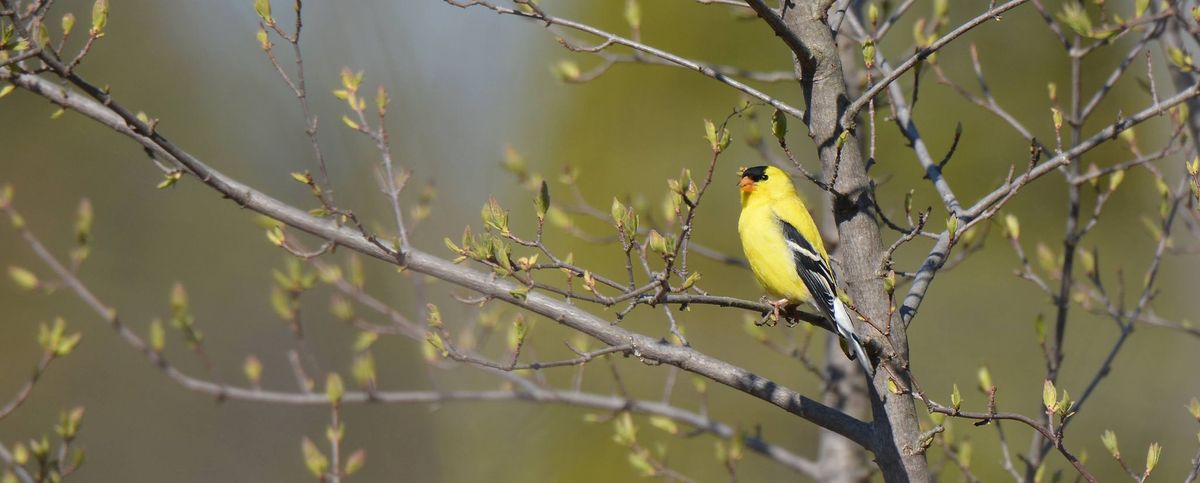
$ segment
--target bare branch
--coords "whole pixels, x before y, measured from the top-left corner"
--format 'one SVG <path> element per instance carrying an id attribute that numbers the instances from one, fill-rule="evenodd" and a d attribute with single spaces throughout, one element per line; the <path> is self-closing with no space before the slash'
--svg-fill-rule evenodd
<path id="1" fill-rule="evenodd" d="M 1010 0 L 1010 1 L 990 9 L 956 28 L 927 47 L 921 49 L 891 72 L 877 82 L 848 106 L 842 115 L 840 125 L 848 129 L 854 125 L 854 119 L 858 112 L 873 98 L 918 63 L 976 27 L 995 18 L 1001 14 L 1025 3 L 1030 0 Z"/>
<path id="2" fill-rule="evenodd" d="M 546 15 L 536 12 L 527 12 L 496 5 L 488 2 L 477 0 L 468 1 L 444 0 L 448 4 L 462 8 L 481 6 L 502 15 L 508 15 L 543 22 L 547 25 L 556 25 L 594 35 L 601 38 L 605 43 L 612 43 L 625 46 L 697 72 L 730 86 L 737 90 L 762 101 L 795 117 L 802 119 L 804 115 L 802 111 L 760 91 L 731 78 L 707 64 L 687 59 L 651 46 L 572 20 Z"/>
<path id="3" fill-rule="evenodd" d="M 318 218 L 226 176 L 174 145 L 158 132 L 150 133 L 148 127 L 114 101 L 107 93 L 75 77 L 73 83 L 89 86 L 88 91 L 105 102 L 91 99 L 35 75 L 0 72 L 0 78 L 83 114 L 131 138 L 167 159 L 175 158 L 202 182 L 238 204 L 306 232 L 366 255 L 394 264 L 402 264 L 412 271 L 432 276 L 542 315 L 596 338 L 609 345 L 631 344 L 637 357 L 674 365 L 769 402 L 791 413 L 834 431 L 868 448 L 873 446 L 869 428 L 865 423 L 819 403 L 747 370 L 692 349 L 662 343 L 659 339 L 627 331 L 577 307 L 534 291 L 522 296 L 518 285 L 508 280 L 501 280 L 414 249 L 403 256 L 356 231 L 327 219 Z M 120 326 L 121 335 L 145 352 L 144 345 L 136 335 Z M 120 325 L 114 316 L 112 323 Z"/>

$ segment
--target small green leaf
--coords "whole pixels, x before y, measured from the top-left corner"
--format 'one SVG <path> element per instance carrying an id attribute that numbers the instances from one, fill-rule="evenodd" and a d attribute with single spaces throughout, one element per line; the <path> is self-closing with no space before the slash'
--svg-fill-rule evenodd
<path id="1" fill-rule="evenodd" d="M 873 67 L 875 62 L 876 52 L 876 47 L 874 42 L 868 39 L 863 45 L 862 49 L 862 53 L 864 64 L 869 67 Z"/>
<path id="2" fill-rule="evenodd" d="M 957 412 L 961 407 L 962 401 L 962 397 L 959 389 L 957 385 L 958 384 L 954 384 L 952 389 L 951 400 L 951 404 Z"/>
<path id="3" fill-rule="evenodd" d="M 278 287 L 274 287 L 272 291 L 270 300 L 273 308 L 277 316 L 286 321 L 293 321 L 296 316 L 292 301 L 284 290 Z"/>
<path id="4" fill-rule="evenodd" d="M 614 441 L 623 446 L 629 446 L 636 442 L 637 431 L 637 427 L 634 423 L 631 414 L 627 411 L 623 411 L 618 417 L 614 418 Z"/>
<path id="5" fill-rule="evenodd" d="M 1147 12 L 1149 5 L 1149 0 L 1135 0 L 1135 17 L 1141 17 Z"/>
<path id="6" fill-rule="evenodd" d="M 371 352 L 365 352 L 355 356 L 352 366 L 352 374 L 357 384 L 361 387 L 372 387 L 376 379 L 376 366 L 374 357 Z"/>
<path id="7" fill-rule="evenodd" d="M 668 249 L 667 244 L 667 240 L 658 232 L 652 229 L 649 233 L 647 237 L 651 250 L 663 256 L 666 256 L 671 253 Z"/>
<path id="8" fill-rule="evenodd" d="M 1035 249 L 1036 253 L 1036 257 L 1041 268 L 1048 273 L 1053 273 L 1057 271 L 1060 265 L 1059 258 L 1049 246 L 1040 241 L 1036 245 Z"/>
<path id="9" fill-rule="evenodd" d="M 1143 476 L 1148 476 L 1153 472 L 1159 461 L 1162 449 L 1159 443 L 1155 442 L 1150 445 L 1148 450 L 1146 462 L 1146 468 Z"/>
<path id="10" fill-rule="evenodd" d="M 1043 402 L 1045 407 L 1051 411 L 1055 411 L 1057 409 L 1058 403 L 1057 391 L 1052 381 L 1048 380 L 1044 381 L 1043 396 Z"/>
<path id="11" fill-rule="evenodd" d="M 26 464 L 29 460 L 30 452 L 23 443 L 16 442 L 11 449 L 13 455 L 13 459 L 17 464 L 22 465 Z M 16 480 L 14 476 L 14 483 L 16 483 Z"/>
<path id="12" fill-rule="evenodd" d="M 14 266 L 10 266 L 8 270 L 10 277 L 18 287 L 27 290 L 31 290 L 38 287 L 40 282 L 37 276 L 33 273 L 25 268 Z"/>
<path id="13" fill-rule="evenodd" d="M 182 171 L 173 171 L 164 175 L 164 180 L 155 187 L 158 189 L 163 189 L 171 187 L 175 185 L 182 177 Z"/>
<path id="14" fill-rule="evenodd" d="M 670 434 L 679 434 L 679 429 L 674 420 L 663 416 L 655 416 L 648 419 L 651 425 Z"/>
<path id="15" fill-rule="evenodd" d="M 302 439 L 302 451 L 304 458 L 306 467 L 314 477 L 323 478 L 328 469 L 329 463 L 327 458 L 307 436 Z"/>
<path id="16" fill-rule="evenodd" d="M 361 130 L 360 125 L 349 117 L 343 114 L 342 120 L 345 125 L 354 130 Z"/>
<path id="17" fill-rule="evenodd" d="M 624 11 L 624 17 L 628 25 L 633 29 L 639 29 L 641 25 L 641 11 L 640 6 L 637 0 L 627 0 Z"/>
<path id="18" fill-rule="evenodd" d="M 719 141 L 715 124 L 710 120 L 704 119 L 705 139 L 709 142 L 711 149 L 715 152 L 717 152 L 719 147 Z"/>
<path id="19" fill-rule="evenodd" d="M 254 0 L 254 7 L 256 12 L 263 21 L 268 24 L 272 24 L 274 21 L 272 17 L 270 4 L 269 0 Z"/>
<path id="20" fill-rule="evenodd" d="M 784 144 L 786 141 L 786 137 L 788 129 L 788 123 L 786 115 L 782 110 L 776 109 L 772 115 L 771 124 L 772 135 L 777 139 L 780 144 Z"/>
<path id="21" fill-rule="evenodd" d="M 560 81 L 574 81 L 579 79 L 582 75 L 582 71 L 576 62 L 568 60 L 561 60 L 552 66 L 552 71 Z"/>
<path id="22" fill-rule="evenodd" d="M 342 84 L 349 92 L 354 93 L 358 90 L 364 75 L 363 71 L 354 72 L 349 68 L 344 66 L 340 72 L 340 79 Z"/>
<path id="23" fill-rule="evenodd" d="M 23 229 L 25 226 L 25 220 L 19 213 L 13 212 L 10 215 L 10 219 L 11 225 L 14 229 L 19 230 Z"/>
<path id="24" fill-rule="evenodd" d="M 649 461 L 649 456 L 644 452 L 635 452 L 630 452 L 627 458 L 633 468 L 641 475 L 645 477 L 655 476 L 658 472 Z"/>
<path id="25" fill-rule="evenodd" d="M 718 153 L 723 152 L 727 149 L 731 142 L 731 134 L 728 129 L 722 128 L 722 129 L 718 143 L 717 150 Z"/>
<path id="26" fill-rule="evenodd" d="M 992 380 L 989 369 L 985 366 L 981 366 L 979 369 L 977 374 L 981 390 L 985 393 L 989 392 L 991 389 L 995 387 Z"/>
<path id="27" fill-rule="evenodd" d="M 934 0 L 934 17 L 938 19 L 945 20 L 948 15 L 949 7 L 949 0 Z"/>
<path id="28" fill-rule="evenodd" d="M 507 336 L 507 342 L 509 350 L 514 352 L 518 350 L 523 344 L 528 332 L 529 328 L 524 319 L 523 315 L 518 313 L 509 329 Z"/>
<path id="29" fill-rule="evenodd" d="M 176 282 L 172 287 L 172 289 L 169 295 L 169 305 L 174 315 L 186 311 L 188 307 L 188 299 L 185 287 L 182 283 Z"/>
<path id="30" fill-rule="evenodd" d="M 1081 2 L 1068 1 L 1064 2 L 1062 10 L 1057 17 L 1065 24 L 1076 33 L 1081 36 L 1090 37 L 1095 34 L 1091 20 Z"/>
<path id="31" fill-rule="evenodd" d="M 508 211 L 504 209 L 494 197 L 490 197 L 488 201 L 484 206 L 481 212 L 481 218 L 487 228 L 496 230 L 503 234 L 509 233 L 509 229 L 508 222 L 509 218 Z"/>
<path id="32" fill-rule="evenodd" d="M 153 351 L 157 353 L 161 353 L 165 346 L 165 331 L 161 322 L 158 318 L 151 322 L 149 330 L 149 336 L 150 346 Z"/>
<path id="33" fill-rule="evenodd" d="M 1020 226 L 1018 218 L 1012 214 L 1006 214 L 1004 218 L 1006 233 L 1011 239 L 1020 239 Z"/>
<path id="34" fill-rule="evenodd" d="M 348 322 L 354 319 L 354 306 L 346 299 L 339 296 L 335 296 L 331 298 L 330 309 L 330 313 L 336 318 L 341 321 Z"/>
<path id="35" fill-rule="evenodd" d="M 343 472 L 346 476 L 350 476 L 356 473 L 365 466 L 366 452 L 364 449 L 357 450 L 348 457 L 344 466 Z"/>
<path id="36" fill-rule="evenodd" d="M 427 327 L 432 328 L 439 328 L 443 326 L 443 322 L 441 316 L 439 308 L 433 304 L 427 304 L 426 309 L 428 314 L 427 319 Z"/>
<path id="37" fill-rule="evenodd" d="M 390 99 L 383 85 L 378 85 L 375 101 L 377 110 L 381 115 L 386 113 L 387 107 L 390 103 Z"/>
<path id="38" fill-rule="evenodd" d="M 75 229 L 77 242 L 80 244 L 86 244 L 90 236 L 94 217 L 94 213 L 92 205 L 88 198 L 82 198 L 77 210 Z"/>
<path id="39" fill-rule="evenodd" d="M 1192 58 L 1179 48 L 1175 47 L 1168 48 L 1168 57 L 1178 68 L 1185 70 L 1189 70 L 1192 63 Z"/>
<path id="40" fill-rule="evenodd" d="M 76 407 L 71 410 L 60 413 L 59 423 L 55 427 L 56 433 L 66 441 L 72 440 L 77 436 L 78 432 L 84 412 L 84 407 Z"/>
<path id="41" fill-rule="evenodd" d="M 730 446 L 728 455 L 729 461 L 739 461 L 743 458 L 744 454 L 745 442 L 743 437 L 739 434 L 731 438 Z"/>
<path id="42" fill-rule="evenodd" d="M 326 387 L 326 398 L 331 404 L 336 405 L 340 403 L 345 393 L 345 389 L 344 384 L 340 376 L 336 373 L 331 373 L 327 376 Z"/>
<path id="43" fill-rule="evenodd" d="M 431 362 L 437 361 L 439 357 L 446 357 L 449 353 L 440 335 L 431 331 L 426 331 L 426 338 L 427 344 L 423 345 L 423 356 L 426 361 Z"/>
<path id="44" fill-rule="evenodd" d="M 256 38 L 259 43 L 261 48 L 265 51 L 269 51 L 272 47 L 272 43 L 266 30 L 260 27 L 256 33 Z"/>
<path id="45" fill-rule="evenodd" d="M 267 236 L 269 241 L 273 244 L 277 246 L 283 246 L 286 238 L 283 231 L 281 227 L 276 226 L 267 230 Z"/>
<path id="46" fill-rule="evenodd" d="M 1095 252 L 1084 249 L 1079 249 L 1078 254 L 1081 266 L 1084 270 L 1086 275 L 1093 276 L 1096 272 L 1096 259 Z"/>
<path id="47" fill-rule="evenodd" d="M 56 356 L 65 356 L 71 353 L 81 340 L 82 334 L 77 332 L 63 337 L 55 347 L 53 351 Z"/>
<path id="48" fill-rule="evenodd" d="M 931 37 L 930 37 L 925 34 L 927 22 L 924 17 L 919 17 L 914 23 L 912 32 L 915 45 L 921 48 L 924 48 L 930 45 L 933 41 Z"/>
<path id="49" fill-rule="evenodd" d="M 625 223 L 624 222 L 628 215 L 628 209 L 618 198 L 614 197 L 611 206 L 610 213 L 614 222 L 617 227 L 624 227 Z"/>
<path id="50" fill-rule="evenodd" d="M 693 272 L 686 278 L 683 284 L 679 287 L 679 291 L 684 291 L 688 290 L 694 286 L 696 282 L 700 280 L 701 276 L 702 276 L 700 272 Z"/>
<path id="51" fill-rule="evenodd" d="M 550 197 L 547 184 L 544 179 L 540 185 L 538 192 L 535 198 L 535 205 L 538 219 L 542 221 L 545 217 L 550 206 Z"/>
<path id="52" fill-rule="evenodd" d="M 75 24 L 76 19 L 73 13 L 68 12 L 63 15 L 61 19 L 61 26 L 64 36 L 68 34 L 72 31 Z"/>
<path id="53" fill-rule="evenodd" d="M 259 359 L 253 355 L 249 355 L 245 360 L 243 367 L 243 372 L 248 381 L 253 385 L 257 386 L 260 384 L 263 367 Z"/>
<path id="54" fill-rule="evenodd" d="M 93 5 L 92 14 L 92 27 L 91 34 L 94 35 L 101 33 L 106 25 L 109 8 L 108 0 L 96 0 Z"/>
<path id="55" fill-rule="evenodd" d="M 1070 398 L 1067 390 L 1063 389 L 1061 394 L 1058 398 L 1058 406 L 1055 412 L 1061 416 L 1066 416 L 1069 412 L 1071 408 L 1074 403 Z"/>

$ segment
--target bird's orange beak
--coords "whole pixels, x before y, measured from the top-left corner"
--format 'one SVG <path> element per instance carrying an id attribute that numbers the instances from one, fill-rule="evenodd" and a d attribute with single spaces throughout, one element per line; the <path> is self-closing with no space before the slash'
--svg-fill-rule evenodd
<path id="1" fill-rule="evenodd" d="M 738 185 L 741 192 L 745 193 L 749 193 L 753 192 L 755 188 L 754 183 L 748 176 L 743 176 L 740 180 Z"/>

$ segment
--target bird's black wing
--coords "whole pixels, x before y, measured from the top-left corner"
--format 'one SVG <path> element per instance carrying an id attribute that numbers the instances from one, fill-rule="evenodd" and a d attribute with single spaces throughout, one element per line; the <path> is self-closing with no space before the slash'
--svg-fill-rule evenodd
<path id="1" fill-rule="evenodd" d="M 833 317 L 836 292 L 836 286 L 831 269 L 825 260 L 817 251 L 799 232 L 795 227 L 786 221 L 780 219 L 779 221 L 795 263 L 795 270 L 810 293 L 818 309 L 828 317 Z"/>

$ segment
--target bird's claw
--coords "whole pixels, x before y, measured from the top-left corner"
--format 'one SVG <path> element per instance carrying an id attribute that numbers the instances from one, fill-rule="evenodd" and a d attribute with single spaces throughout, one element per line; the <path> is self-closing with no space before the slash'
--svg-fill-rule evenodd
<path id="1" fill-rule="evenodd" d="M 758 325 L 762 326 L 763 325 L 775 326 L 782 318 L 782 310 L 789 302 L 787 298 L 776 300 L 770 300 L 764 296 L 760 300 L 771 307 L 771 310 L 764 314 Z"/>

